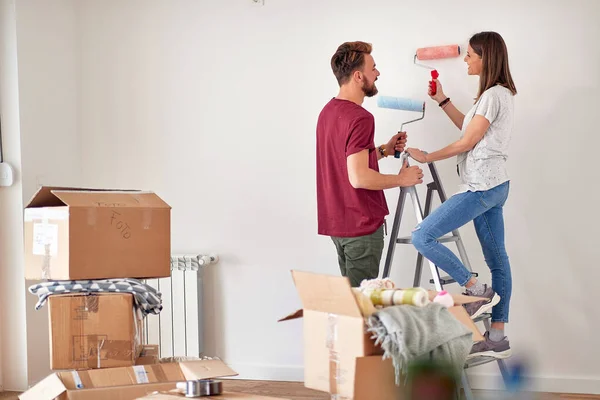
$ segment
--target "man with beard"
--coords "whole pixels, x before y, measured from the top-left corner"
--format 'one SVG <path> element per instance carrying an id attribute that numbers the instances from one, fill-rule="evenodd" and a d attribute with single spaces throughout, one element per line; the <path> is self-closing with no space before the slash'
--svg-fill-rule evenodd
<path id="1" fill-rule="evenodd" d="M 340 87 L 338 95 L 327 103 L 319 115 L 316 132 L 318 234 L 331 237 L 337 250 L 339 264 L 342 276 L 348 277 L 353 288 L 359 286 L 362 280 L 377 278 L 384 242 L 383 228 L 388 210 L 383 189 L 414 185 L 422 182 L 423 173 L 419 167 L 403 165 L 398 174 L 380 174 L 378 166 L 379 160 L 404 149 L 407 135 L 403 132 L 396 133 L 386 144 L 376 147 L 374 143 L 374 116 L 361 106 L 365 97 L 372 97 L 378 93 L 375 82 L 380 74 L 371 55 L 372 45 L 362 42 L 346 42 L 339 46 L 331 60 L 331 67 Z"/>

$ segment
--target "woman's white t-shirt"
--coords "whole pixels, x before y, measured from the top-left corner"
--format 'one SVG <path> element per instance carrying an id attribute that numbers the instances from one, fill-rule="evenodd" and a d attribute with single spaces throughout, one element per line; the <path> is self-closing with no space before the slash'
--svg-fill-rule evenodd
<path id="1" fill-rule="evenodd" d="M 513 96 L 510 90 L 497 84 L 485 91 L 471 109 L 465 116 L 461 132 L 464 136 L 468 125 L 475 115 L 482 115 L 491 123 L 483 137 L 472 150 L 457 155 L 458 172 L 460 176 L 460 183 L 457 193 L 469 191 L 482 191 L 491 189 L 509 180 L 508 172 L 506 168 L 507 152 L 513 126 L 514 110 Z"/>

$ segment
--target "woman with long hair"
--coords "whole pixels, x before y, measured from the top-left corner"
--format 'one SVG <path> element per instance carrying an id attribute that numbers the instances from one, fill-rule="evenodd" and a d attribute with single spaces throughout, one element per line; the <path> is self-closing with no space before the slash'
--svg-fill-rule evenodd
<path id="1" fill-rule="evenodd" d="M 441 84 L 437 81 L 437 93 L 430 95 L 463 134 L 459 140 L 437 151 L 427 154 L 418 149 L 410 148 L 406 150 L 412 158 L 421 163 L 429 163 L 457 156 L 457 170 L 460 177 L 459 190 L 418 225 L 412 233 L 413 244 L 420 253 L 450 275 L 457 283 L 466 288 L 466 294 L 486 298 L 464 306 L 473 319 L 492 308 L 492 322 L 490 330 L 484 334 L 485 340 L 474 344 L 470 357 L 483 355 L 498 358 L 510 357 L 509 341 L 504 334 L 504 326 L 508 321 L 512 282 L 509 260 L 505 247 L 503 209 L 509 193 L 510 182 L 506 167 L 507 153 L 513 125 L 513 97 L 517 91 L 510 73 L 507 48 L 502 37 L 497 32 L 480 32 L 471 37 L 465 58 L 468 74 L 479 77 L 479 89 L 473 106 L 466 115 L 459 111 L 444 93 Z M 478 281 L 453 252 L 439 242 L 438 238 L 472 221 L 481 244 L 486 263 L 490 269 L 492 278 L 492 287 Z"/>

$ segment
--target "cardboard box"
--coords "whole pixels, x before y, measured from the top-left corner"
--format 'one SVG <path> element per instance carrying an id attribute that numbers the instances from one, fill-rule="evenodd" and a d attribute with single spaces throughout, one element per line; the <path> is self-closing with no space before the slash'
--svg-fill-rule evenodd
<path id="1" fill-rule="evenodd" d="M 166 392 L 176 389 L 176 383 L 187 380 L 217 378 L 238 375 L 220 360 L 186 361 L 185 362 L 90 370 L 82 371 L 64 371 L 53 373 L 19 396 L 20 400 L 134 400 L 156 392 Z"/>
<path id="2" fill-rule="evenodd" d="M 228 400 L 284 400 L 286 399 L 280 398 L 269 397 L 252 394 L 240 393 L 228 392 L 224 392 L 220 395 L 216 396 L 202 396 L 201 399 Z M 187 398 L 183 394 L 165 393 L 158 393 L 140 398 L 141 400 L 145 399 L 152 400 L 179 400 Z"/>
<path id="3" fill-rule="evenodd" d="M 99 279 L 110 278 L 150 278 L 170 276 L 170 220 L 171 208 L 153 192 L 41 187 L 26 206 L 24 215 L 25 278 L 33 280 L 49 279 L 55 280 Z"/>
<path id="4" fill-rule="evenodd" d="M 375 346 L 370 334 L 366 332 L 365 316 L 361 312 L 347 278 L 339 276 L 331 276 L 299 271 L 291 271 L 303 308 L 281 319 L 283 321 L 304 317 L 304 375 L 306 387 L 358 400 L 397 400 L 403 398 L 402 388 L 395 385 L 394 370 L 391 360 L 382 360 L 382 350 Z M 484 339 L 462 305 L 456 305 L 448 310 L 461 322 L 471 330 L 475 341 Z M 482 299 L 459 295 L 452 295 L 456 304 L 463 304 Z M 430 299 L 434 298 L 437 292 L 429 291 Z"/>
<path id="5" fill-rule="evenodd" d="M 133 295 L 128 293 L 100 293 L 96 294 L 67 294 L 50 296 L 48 300 L 50 333 L 50 369 L 55 370 L 103 368 L 130 366 L 134 365 L 142 350 L 143 323 L 141 314 L 134 307 Z"/>

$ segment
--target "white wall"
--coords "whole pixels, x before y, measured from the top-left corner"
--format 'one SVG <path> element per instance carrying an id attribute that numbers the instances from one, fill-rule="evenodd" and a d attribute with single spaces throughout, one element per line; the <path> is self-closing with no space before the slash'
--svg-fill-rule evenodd
<path id="1" fill-rule="evenodd" d="M 49 372 L 48 328 L 47 309 L 34 311 L 36 298 L 25 290 L 32 282 L 25 282 L 22 267 L 22 209 L 40 184 L 51 185 L 80 185 L 81 167 L 81 151 L 77 126 L 78 114 L 79 56 L 76 11 L 73 0 L 55 0 L 51 2 L 10 1 L 2 2 L 4 22 L 2 26 L 6 38 L 2 60 L 7 62 L 2 72 L 3 125 L 8 154 L 17 165 L 18 180 L 14 186 L 0 191 L 0 195 L 7 205 L 1 209 L 10 223 L 6 226 L 2 217 L 2 296 L 7 299 L 2 304 L 15 304 L 17 308 L 4 307 L 2 339 L 4 382 L 5 389 L 22 389 L 46 376 Z"/>
<path id="2" fill-rule="evenodd" d="M 345 40 L 366 40 L 375 44 L 375 58 L 381 72 L 380 93 L 424 99 L 428 71 L 411 65 L 416 47 L 457 42 L 464 45 L 472 32 L 497 29 L 506 38 L 519 94 L 516 99 L 517 117 L 510 164 L 513 180 L 511 197 L 506 209 L 508 245 L 514 271 L 515 284 L 509 336 L 515 352 L 534 360 L 537 389 L 600 392 L 600 368 L 582 348 L 593 348 L 592 333 L 600 328 L 597 321 L 584 317 L 592 314 L 594 305 L 582 293 L 593 291 L 598 273 L 592 263 L 600 254 L 592 242 L 593 227 L 584 222 L 598 216 L 587 193 L 597 188 L 585 184 L 593 175 L 593 162 L 583 150 L 600 144 L 593 130 L 593 112 L 600 104 L 597 96 L 599 55 L 593 51 L 598 36 L 598 2 L 503 2 L 501 7 L 476 1 L 423 3 L 388 1 L 267 1 L 264 7 L 247 0 L 228 1 L 120 2 L 88 1 L 81 7 L 82 81 L 81 124 L 84 182 L 95 185 L 152 188 L 173 206 L 173 248 L 184 251 L 217 251 L 223 258 L 211 273 L 208 337 L 209 351 L 224 358 L 246 376 L 265 378 L 301 378 L 302 352 L 300 322 L 277 324 L 276 319 L 300 305 L 288 272 L 293 268 L 337 274 L 335 252 L 329 239 L 316 236 L 314 172 L 314 124 L 321 107 L 338 90 L 328 65 L 332 52 Z M 429 101 L 426 120 L 409 127 L 410 145 L 431 150 L 459 137 L 439 110 Z M 460 59 L 437 62 L 446 91 L 465 112 L 476 92 L 476 80 L 466 77 L 464 63 Z M 415 116 L 376 109 L 372 98 L 364 104 L 377 115 L 377 142 L 384 142 L 404 121 Z M 415 252 L 410 248 L 397 256 L 393 276 L 402 285 L 410 284 Z M 472 227 L 462 229 L 475 267 L 489 279 Z M 478 386 L 494 386 L 497 369 L 491 366 L 474 372 Z M 449 193 L 456 185 L 453 161 L 438 164 Z M 397 171 L 398 163 L 388 159 L 383 164 L 385 171 Z M 397 191 L 388 191 L 389 208 L 395 208 Z"/>
<path id="3" fill-rule="evenodd" d="M 370 1 L 266 0 L 265 7 L 248 0 L 211 1 L 181 0 L 171 2 L 131 0 L 127 2 L 91 0 L 81 3 L 61 2 L 59 7 L 19 6 L 19 64 L 24 171 L 34 183 L 36 174 L 49 173 L 60 184 L 154 189 L 173 206 L 172 250 L 218 252 L 222 261 L 207 272 L 206 354 L 221 356 L 245 377 L 271 379 L 302 379 L 301 321 L 276 323 L 277 319 L 300 306 L 289 272 L 292 268 L 338 274 L 334 248 L 329 239 L 316 236 L 314 133 L 316 117 L 324 104 L 336 94 L 337 86 L 329 67 L 329 59 L 341 41 L 364 40 L 375 44 L 374 56 L 382 74 L 379 81 L 380 93 L 425 99 L 428 71 L 411 64 L 416 47 L 466 41 L 472 33 L 482 30 L 499 30 L 507 42 L 517 88 L 515 132 L 511 151 L 512 193 L 506 208 L 507 243 L 515 277 L 511 319 L 508 332 L 514 352 L 534 362 L 533 376 L 536 390 L 600 393 L 600 368 L 592 357 L 592 332 L 600 330 L 589 295 L 600 277 L 593 263 L 600 255 L 591 222 L 599 219 L 591 201 L 598 189 L 589 183 L 594 176 L 593 150 L 600 142 L 594 130 L 600 60 L 595 39 L 599 36 L 599 2 L 581 0 L 569 2 L 503 1 L 501 6 L 474 1 L 413 3 L 386 0 Z M 457 133 L 433 102 L 428 102 L 426 120 L 408 126 L 410 145 L 431 150 L 457 139 Z M 459 59 L 436 62 L 446 93 L 465 112 L 476 90 L 476 80 L 465 75 L 464 63 Z M 376 109 L 374 98 L 364 103 L 377 117 L 377 142 L 385 142 L 411 114 Z M 416 252 L 406 248 L 396 256 L 392 276 L 402 286 L 411 285 Z M 462 230 L 472 262 L 485 279 L 489 277 L 471 225 Z M 67 149 L 54 157 L 41 150 L 28 154 L 37 139 L 66 138 Z M 474 387 L 495 387 L 498 369 L 488 365 L 472 372 Z M 449 194 L 457 185 L 452 160 L 437 164 Z M 60 86 L 60 102 L 45 101 L 56 80 Z M 383 169 L 391 173 L 400 167 L 395 160 L 384 160 Z M 398 191 L 388 191 L 388 203 L 393 214 Z M 44 52 L 49 47 L 62 57 L 51 58 Z M 40 346 L 48 340 L 45 332 L 40 335 Z M 29 66 L 21 67 L 23 53 Z"/>
<path id="4" fill-rule="evenodd" d="M 4 161 L 10 164 L 15 173 L 15 182 L 13 186 L 0 188 L 0 305 L 0 377 L 0 389 L 22 388 L 26 386 L 27 350 L 25 317 L 24 319 L 25 305 L 24 278 L 22 266 L 22 186 L 20 173 L 21 165 L 21 143 L 19 131 L 19 104 L 16 30 L 14 1 L 1 1 L 0 6 L 0 108 Z"/>

